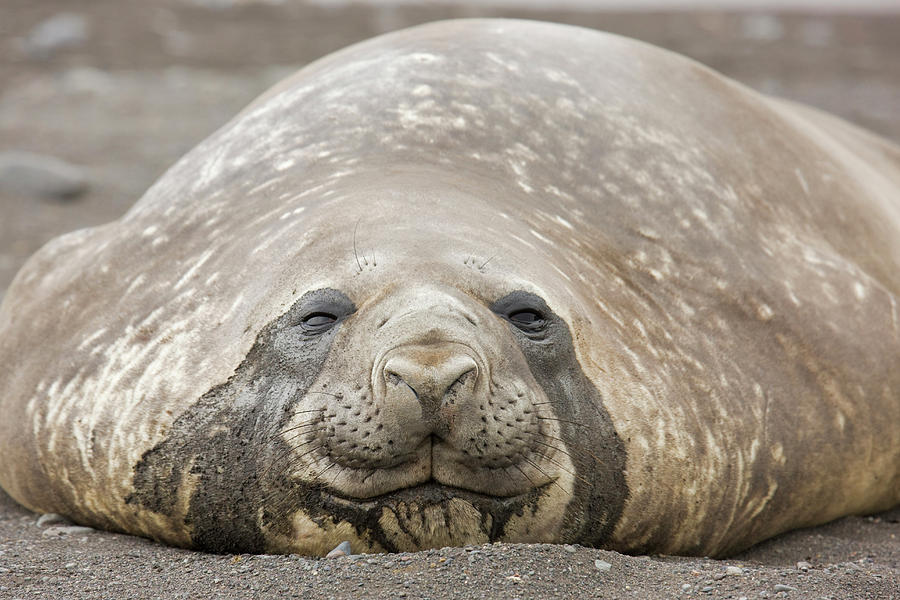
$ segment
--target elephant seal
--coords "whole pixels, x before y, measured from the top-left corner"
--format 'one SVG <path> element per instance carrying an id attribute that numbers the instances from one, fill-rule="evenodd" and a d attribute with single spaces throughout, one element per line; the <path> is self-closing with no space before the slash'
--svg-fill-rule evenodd
<path id="1" fill-rule="evenodd" d="M 321 555 L 344 539 L 358 552 L 407 550 L 486 542 L 572 542 L 638 553 L 728 554 L 789 529 L 891 507 L 900 500 L 900 149 L 883 140 L 815 110 L 762 96 L 685 58 L 633 40 L 573 27 L 508 20 L 462 20 L 433 24 L 386 35 L 327 56 L 270 91 L 172 167 L 124 217 L 114 223 L 57 238 L 37 253 L 18 274 L 1 308 L 0 483 L 16 500 L 36 511 L 62 513 L 83 524 L 215 552 L 292 552 Z"/>

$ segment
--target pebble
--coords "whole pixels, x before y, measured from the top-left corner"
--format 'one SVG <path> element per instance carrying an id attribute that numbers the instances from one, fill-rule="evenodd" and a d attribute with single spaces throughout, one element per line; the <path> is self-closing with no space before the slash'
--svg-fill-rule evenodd
<path id="1" fill-rule="evenodd" d="M 68 524 L 71 522 L 61 515 L 54 513 L 45 513 L 38 517 L 35 524 L 39 527 L 45 527 L 53 525 L 61 525 Z"/>
<path id="2" fill-rule="evenodd" d="M 797 569 L 802 571 L 805 572 L 811 569 L 812 569 L 812 565 L 808 562 L 804 561 L 801 561 L 796 564 Z"/>
<path id="3" fill-rule="evenodd" d="M 681 588 L 683 592 L 687 592 L 691 590 L 691 585 L 686 583 L 684 584 L 682 584 Z"/>
<path id="4" fill-rule="evenodd" d="M 777 592 L 788 592 L 795 591 L 798 589 L 796 588 L 782 584 L 776 584 L 773 589 Z"/>
<path id="5" fill-rule="evenodd" d="M 731 575 L 738 576 L 743 575 L 743 569 L 739 567 L 733 566 L 730 566 L 726 567 L 726 573 L 727 575 Z"/>
<path id="6" fill-rule="evenodd" d="M 89 527 L 86 527 L 73 525 L 71 526 L 52 526 L 45 529 L 42 535 L 46 537 L 59 536 L 74 535 L 94 532 L 95 530 Z"/>
<path id="7" fill-rule="evenodd" d="M 574 545 L 566 544 L 564 546 L 564 550 L 567 552 L 571 553 L 575 553 L 577 549 Z"/>
<path id="8" fill-rule="evenodd" d="M 88 188 L 88 180 L 83 170 L 56 157 L 20 151 L 8 151 L 0 153 L 0 189 L 29 196 L 63 200 L 76 198 L 84 193 Z"/>
<path id="9" fill-rule="evenodd" d="M 60 50 L 77 46 L 82 44 L 88 40 L 89 32 L 89 25 L 87 20 L 83 15 L 69 12 L 61 12 L 39 23 L 28 33 L 22 44 L 22 49 L 31 59 L 45 60 L 49 58 Z"/>
<path id="10" fill-rule="evenodd" d="M 611 563 L 604 561 L 598 559 L 594 561 L 594 566 L 595 564 L 596 569 L 602 572 L 609 571 L 612 567 Z"/>
<path id="11" fill-rule="evenodd" d="M 328 558 L 335 558 L 344 556 L 348 556 L 352 554 L 351 547 L 349 541 L 343 541 L 325 556 Z"/>
<path id="12" fill-rule="evenodd" d="M 706 586 L 700 589 L 700 591 L 703 593 L 710 593 L 712 592 L 714 588 L 711 586 Z"/>

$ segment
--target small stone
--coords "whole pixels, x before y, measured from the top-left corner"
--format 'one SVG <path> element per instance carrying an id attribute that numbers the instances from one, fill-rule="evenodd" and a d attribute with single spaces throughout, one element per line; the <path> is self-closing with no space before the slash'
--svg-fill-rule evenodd
<path id="1" fill-rule="evenodd" d="M 611 563 L 598 559 L 594 561 L 595 568 L 602 572 L 609 571 L 612 567 Z"/>
<path id="2" fill-rule="evenodd" d="M 805 572 L 811 569 L 812 569 L 812 565 L 808 562 L 805 561 L 801 561 L 796 564 L 797 569 L 801 571 Z"/>
<path id="3" fill-rule="evenodd" d="M 710 593 L 712 592 L 714 588 L 711 586 L 706 586 L 700 589 L 700 591 L 703 593 Z"/>
<path id="4" fill-rule="evenodd" d="M 73 199 L 84 193 L 88 187 L 87 178 L 81 169 L 55 157 L 20 151 L 8 151 L 0 153 L 0 189 L 28 196 L 55 199 Z"/>
<path id="5" fill-rule="evenodd" d="M 743 574 L 743 569 L 739 567 L 735 566 L 728 566 L 725 571 L 727 575 L 739 576 Z"/>
<path id="6" fill-rule="evenodd" d="M 725 572 L 721 572 L 713 575 L 712 578 L 713 580 L 718 581 L 723 579 L 727 576 Z"/>
<path id="7" fill-rule="evenodd" d="M 86 527 L 73 525 L 71 526 L 52 526 L 45 529 L 42 535 L 46 537 L 60 536 L 75 535 L 94 532 L 95 530 L 89 527 Z"/>
<path id="8" fill-rule="evenodd" d="M 767 591 L 763 591 L 759 592 L 759 597 L 762 598 L 770 598 L 771 596 L 771 594 Z"/>
<path id="9" fill-rule="evenodd" d="M 88 40 L 89 30 L 88 20 L 82 15 L 68 12 L 62 12 L 42 21 L 28 33 L 22 45 L 24 52 L 32 59 L 44 60 L 49 58 L 60 50 L 77 46 Z"/>
<path id="10" fill-rule="evenodd" d="M 75 562 L 71 562 L 64 565 L 64 568 L 68 570 L 74 570 L 77 566 L 77 564 Z"/>
<path id="11" fill-rule="evenodd" d="M 688 592 L 690 591 L 692 586 L 690 584 L 684 583 L 686 584 L 682 584 L 681 589 L 684 592 Z"/>
<path id="12" fill-rule="evenodd" d="M 349 541 L 343 541 L 336 547 L 326 555 L 326 558 L 335 558 L 344 556 L 348 556 L 352 554 L 351 547 Z"/>
<path id="13" fill-rule="evenodd" d="M 63 525 L 68 524 L 71 522 L 61 515 L 54 513 L 46 513 L 37 518 L 36 523 L 38 527 L 45 527 L 53 525 Z"/>
<path id="14" fill-rule="evenodd" d="M 795 591 L 798 589 L 796 588 L 782 584 L 776 584 L 774 587 L 775 592 L 788 592 Z"/>
<path id="15" fill-rule="evenodd" d="M 577 549 L 574 545 L 566 544 L 564 546 L 564 550 L 567 552 L 571 553 L 575 553 Z"/>

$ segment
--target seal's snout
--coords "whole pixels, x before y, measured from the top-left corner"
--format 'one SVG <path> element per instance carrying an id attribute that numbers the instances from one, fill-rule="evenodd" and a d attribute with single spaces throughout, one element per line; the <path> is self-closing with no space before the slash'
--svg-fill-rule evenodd
<path id="1" fill-rule="evenodd" d="M 385 399 L 387 403 L 402 402 L 412 394 L 421 406 L 423 419 L 431 428 L 432 432 L 442 437 L 446 435 L 452 422 L 458 397 L 471 397 L 477 383 L 479 370 L 476 361 L 457 344 L 448 343 L 419 346 L 406 346 L 395 349 L 388 356 L 383 368 L 383 375 L 385 383 Z"/>

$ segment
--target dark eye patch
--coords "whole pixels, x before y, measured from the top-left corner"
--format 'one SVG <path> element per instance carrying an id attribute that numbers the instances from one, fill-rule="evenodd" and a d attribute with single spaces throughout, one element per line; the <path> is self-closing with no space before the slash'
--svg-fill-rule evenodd
<path id="1" fill-rule="evenodd" d="M 343 293 L 337 290 L 326 288 L 306 292 L 280 320 L 283 328 L 294 328 L 299 329 L 308 336 L 316 336 L 332 329 L 355 312 L 356 308 L 352 301 Z"/>

